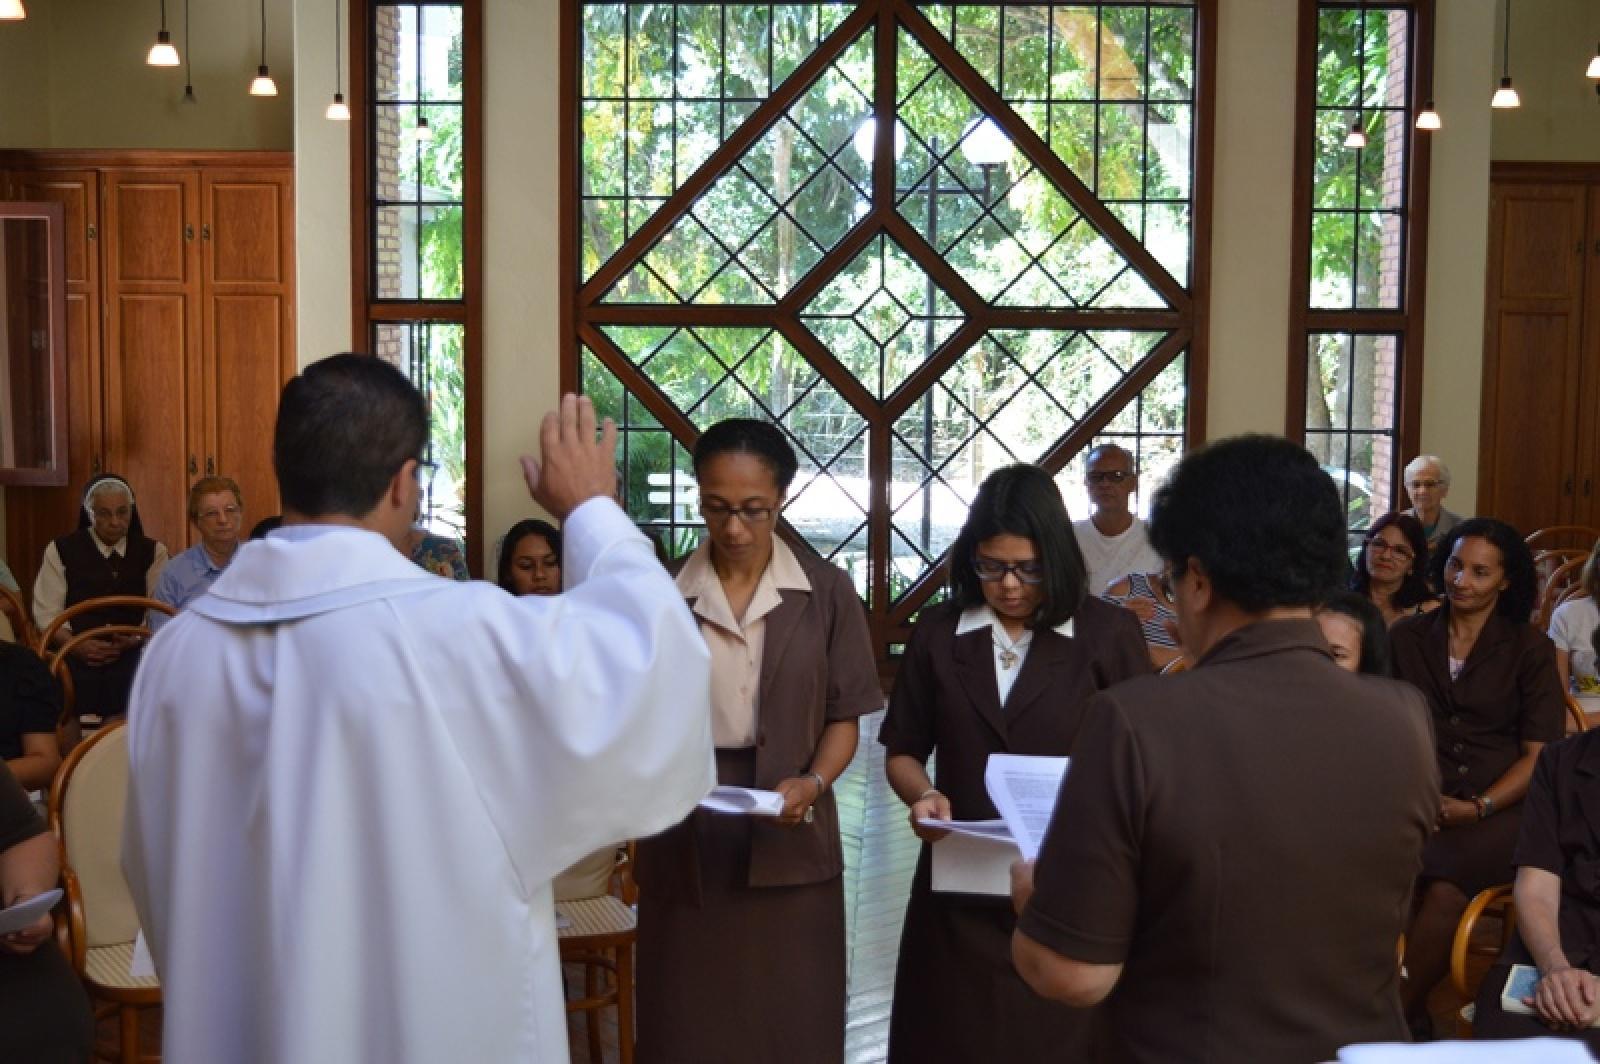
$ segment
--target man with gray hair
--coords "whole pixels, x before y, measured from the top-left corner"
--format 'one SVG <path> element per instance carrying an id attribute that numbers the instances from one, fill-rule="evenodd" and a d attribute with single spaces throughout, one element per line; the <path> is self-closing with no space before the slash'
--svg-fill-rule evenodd
<path id="1" fill-rule="evenodd" d="M 1404 469 L 1404 485 L 1413 506 L 1404 513 L 1415 518 L 1422 524 L 1429 551 L 1434 550 L 1449 532 L 1462 521 L 1461 517 L 1443 508 L 1442 503 L 1448 494 L 1452 477 L 1447 466 L 1438 456 L 1426 454 L 1417 456 Z"/>

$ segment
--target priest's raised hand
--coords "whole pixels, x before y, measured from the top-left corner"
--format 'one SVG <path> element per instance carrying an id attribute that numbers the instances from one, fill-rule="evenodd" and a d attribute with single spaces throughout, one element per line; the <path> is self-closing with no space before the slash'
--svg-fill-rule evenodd
<path id="1" fill-rule="evenodd" d="M 598 440 L 596 416 L 591 398 L 568 393 L 562 397 L 560 408 L 544 415 L 540 436 L 541 460 L 526 455 L 520 459 L 526 482 L 533 500 L 562 521 L 581 503 L 596 497 L 614 498 L 616 493 L 616 427 L 611 418 L 605 418 Z"/>

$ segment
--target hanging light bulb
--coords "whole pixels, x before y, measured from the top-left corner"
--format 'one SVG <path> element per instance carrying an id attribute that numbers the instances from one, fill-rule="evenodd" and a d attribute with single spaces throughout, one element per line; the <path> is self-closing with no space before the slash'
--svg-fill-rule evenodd
<path id="1" fill-rule="evenodd" d="M 1440 129 L 1442 125 L 1440 117 L 1434 106 L 1433 100 L 1429 100 L 1422 111 L 1418 114 L 1415 124 L 1416 128 L 1420 130 L 1436 131 Z"/>
<path id="2" fill-rule="evenodd" d="M 1596 53 L 1589 63 L 1586 72 L 1586 76 L 1591 79 L 1600 80 L 1600 45 L 1597 45 Z"/>
<path id="3" fill-rule="evenodd" d="M 1520 98 L 1513 86 L 1509 70 L 1510 12 L 1510 0 L 1505 0 L 1504 9 L 1503 68 L 1499 87 L 1492 97 L 1491 107 L 1495 109 L 1512 109 L 1520 107 Z"/>
<path id="4" fill-rule="evenodd" d="M 341 24 L 341 6 L 339 0 L 335 0 L 335 91 L 331 102 L 325 112 L 325 118 L 332 121 L 342 121 L 347 122 L 351 120 L 351 114 L 342 93 L 342 55 L 340 42 Z"/>
<path id="5" fill-rule="evenodd" d="M 190 46 L 190 5 L 189 0 L 185 0 L 184 7 L 184 36 L 185 46 L 184 50 L 186 83 L 182 103 L 192 105 L 198 103 L 192 82 L 192 50 Z"/>
<path id="6" fill-rule="evenodd" d="M 149 51 L 146 60 L 148 65 L 160 67 L 173 67 L 180 65 L 180 58 L 176 49 L 171 42 L 170 35 L 166 27 L 165 10 L 165 0 L 160 1 L 161 22 L 156 41 Z"/>
<path id="7" fill-rule="evenodd" d="M 1344 141 L 1344 148 L 1358 150 L 1366 148 L 1369 143 L 1358 112 L 1357 117 L 1353 120 L 1349 131 Z"/>
<path id="8" fill-rule="evenodd" d="M 433 132 L 425 114 L 419 110 L 415 132 L 416 139 L 420 142 L 432 141 L 433 137 Z"/>
<path id="9" fill-rule="evenodd" d="M 26 19 L 26 14 L 22 0 L 0 0 L 0 21 L 16 21 Z"/>
<path id="10" fill-rule="evenodd" d="M 257 75 L 250 84 L 249 95 L 261 97 L 274 97 L 278 95 L 277 87 L 270 74 L 266 59 L 267 43 L 266 0 L 261 0 L 260 8 L 261 18 L 261 59 Z"/>

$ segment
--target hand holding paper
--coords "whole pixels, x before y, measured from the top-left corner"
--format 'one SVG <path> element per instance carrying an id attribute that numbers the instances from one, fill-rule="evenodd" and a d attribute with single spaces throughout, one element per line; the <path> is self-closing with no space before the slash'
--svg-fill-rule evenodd
<path id="1" fill-rule="evenodd" d="M 784 796 L 778 792 L 731 786 L 717 786 L 699 802 L 699 806 L 714 812 L 739 815 L 779 816 L 784 810 Z"/>

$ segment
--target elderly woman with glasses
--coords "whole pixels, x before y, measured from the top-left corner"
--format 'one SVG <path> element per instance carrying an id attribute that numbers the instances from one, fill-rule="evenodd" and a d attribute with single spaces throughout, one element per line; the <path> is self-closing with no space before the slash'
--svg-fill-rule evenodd
<path id="1" fill-rule="evenodd" d="M 845 572 L 773 534 L 798 462 L 782 431 L 767 422 L 736 418 L 710 426 L 694 445 L 693 465 L 708 537 L 685 561 L 677 580 L 711 652 L 710 716 L 719 783 L 779 792 L 784 806 L 777 817 L 749 817 L 697 811 L 677 827 L 639 844 L 638 1057 L 641 1063 L 726 1061 L 827 1063 L 843 1061 L 845 1018 L 845 935 L 842 850 L 832 785 L 857 751 L 859 716 L 882 707 L 883 696 L 861 601 Z"/>
<path id="2" fill-rule="evenodd" d="M 1386 623 L 1392 625 L 1403 617 L 1430 612 L 1439 607 L 1439 601 L 1428 586 L 1429 547 L 1419 520 L 1407 514 L 1389 513 L 1374 521 L 1367 533 L 1350 582 L 1350 589 L 1368 597 L 1382 614 Z"/>
<path id="3" fill-rule="evenodd" d="M 923 612 L 910 637 L 879 739 L 886 746 L 888 781 L 910 810 L 911 829 L 924 840 L 903 929 L 890 1027 L 889 1060 L 967 1062 L 1078 1058 L 1086 1054 L 1090 1017 L 1035 995 L 1014 970 L 1010 942 L 1015 923 L 1001 859 L 997 894 L 952 893 L 936 890 L 944 831 L 926 826 L 925 820 L 983 820 L 998 817 L 983 783 L 990 754 L 1070 755 L 1086 703 L 1097 692 L 1152 668 L 1135 614 L 1087 593 L 1084 562 L 1053 479 L 1036 466 L 1014 464 L 985 479 L 950 553 L 950 599 Z M 937 754 L 936 782 L 925 766 Z"/>

